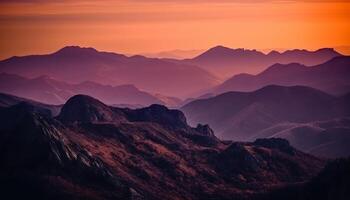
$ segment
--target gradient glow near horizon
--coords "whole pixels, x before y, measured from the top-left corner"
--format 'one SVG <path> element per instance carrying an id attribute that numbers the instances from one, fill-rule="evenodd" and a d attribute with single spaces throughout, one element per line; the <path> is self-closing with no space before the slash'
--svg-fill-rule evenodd
<path id="1" fill-rule="evenodd" d="M 240 0 L 197 1 L 193 0 L 137 0 L 115 1 L 79 0 L 75 1 L 59 0 L 48 1 L 40 0 L 0 0 L 0 58 L 3 59 L 15 55 L 38 54 L 49 53 L 68 45 L 76 45 L 92 47 L 102 50 L 133 54 L 157 52 L 178 49 L 205 49 L 218 45 L 222 45 L 234 48 L 263 49 L 288 49 L 301 48 L 313 50 L 324 47 L 333 47 L 344 54 L 350 54 L 350 1 L 315 0 L 305 1 L 300 0 L 288 1 L 250 0 L 246 1 Z"/>

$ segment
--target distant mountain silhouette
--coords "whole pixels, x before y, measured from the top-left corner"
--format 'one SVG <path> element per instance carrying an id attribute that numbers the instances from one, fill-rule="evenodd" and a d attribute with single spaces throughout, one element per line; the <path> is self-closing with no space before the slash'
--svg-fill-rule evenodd
<path id="1" fill-rule="evenodd" d="M 179 99 L 158 95 L 157 96 L 141 91 L 132 85 L 125 85 L 115 86 L 103 85 L 89 81 L 77 84 L 70 84 L 60 81 L 58 81 L 46 76 L 42 76 L 37 78 L 29 79 L 20 76 L 2 73 L 4 74 L 0 74 L 0 92 L 11 94 L 50 104 L 63 104 L 70 97 L 77 94 L 84 94 L 93 96 L 101 99 L 105 102 L 111 105 L 114 104 L 123 104 L 147 106 L 153 104 L 163 104 L 173 106 L 179 103 Z"/>
<path id="2" fill-rule="evenodd" d="M 252 92 L 230 92 L 206 99 L 196 100 L 180 108 L 185 114 L 191 124 L 202 123 L 206 123 L 210 125 L 220 138 L 238 140 L 252 141 L 256 138 L 267 137 L 281 137 L 289 139 L 291 144 L 306 151 L 313 152 L 312 148 L 328 142 L 339 142 L 349 146 L 350 140 L 346 130 L 338 136 L 334 135 L 327 139 L 325 131 L 329 132 L 328 135 L 333 134 L 339 126 L 337 122 L 323 123 L 330 126 L 320 129 L 316 128 L 321 125 L 314 126 L 317 130 L 317 134 L 307 128 L 301 128 L 295 131 L 288 128 L 309 126 L 306 123 L 316 123 L 313 121 L 328 120 L 332 120 L 335 118 L 350 117 L 349 103 L 344 102 L 350 102 L 349 95 L 341 97 L 334 97 L 318 90 L 302 86 L 285 87 L 272 85 Z M 315 154 L 335 157 L 337 156 L 350 155 L 348 150 L 340 152 L 327 147 L 328 152 L 314 151 Z M 293 134 L 285 133 L 287 132 L 300 132 Z M 313 135 L 308 142 L 308 135 Z M 350 123 L 346 126 L 342 125 L 341 127 L 349 127 Z M 345 120 L 347 124 L 350 120 Z"/>
<path id="3" fill-rule="evenodd" d="M 156 58 L 163 58 L 178 59 L 182 59 L 191 58 L 200 54 L 205 50 L 187 50 L 175 49 L 177 50 L 172 50 L 159 52 L 153 53 L 143 53 L 141 54 L 147 57 Z"/>
<path id="4" fill-rule="evenodd" d="M 100 52 L 92 48 L 83 48 L 76 46 L 70 46 L 61 49 L 54 53 L 46 55 L 36 55 L 20 57 L 13 57 L 0 62 L 0 72 L 10 73 L 23 76 L 29 78 L 34 78 L 43 75 L 48 75 L 54 79 L 71 83 L 80 83 L 86 81 L 90 81 L 113 86 L 125 84 L 132 84 L 137 86 L 141 89 L 149 92 L 180 97 L 185 97 L 193 93 L 213 86 L 218 83 L 216 77 L 204 70 L 198 67 L 184 64 L 178 64 L 155 58 L 148 58 L 141 56 L 134 56 L 128 57 L 120 54 L 104 52 Z"/>
<path id="5" fill-rule="evenodd" d="M 264 71 L 256 75 L 244 74 L 236 75 L 226 81 L 213 89 L 211 92 L 218 94 L 230 91 L 253 91 L 262 87 L 273 84 L 286 86 L 301 85 L 309 86 L 315 88 L 325 91 L 332 94 L 343 94 L 350 91 L 350 56 L 340 56 L 332 59 L 322 64 L 309 67 L 300 64 L 294 63 L 284 65 L 282 64 L 275 64 L 271 66 Z"/>
<path id="6" fill-rule="evenodd" d="M 79 95 L 69 99 L 58 117 L 54 118 L 43 114 L 41 110 L 33 109 L 33 105 L 16 105 L 0 110 L 0 141 L 2 164 L 0 168 L 0 180 L 3 191 L 2 196 L 8 199 L 93 199 L 121 199 L 125 200 L 144 199 L 200 199 L 230 199 L 234 196 L 240 199 L 251 199 L 279 188 L 311 180 L 323 167 L 326 161 L 294 149 L 285 139 L 261 139 L 248 143 L 221 141 L 216 138 L 208 126 L 200 125 L 195 128 L 189 126 L 182 112 L 157 105 L 135 110 L 111 107 L 89 96 Z"/>
<path id="7" fill-rule="evenodd" d="M 315 51 L 299 50 L 300 49 L 290 50 L 280 53 L 276 51 L 271 51 L 270 53 L 266 54 L 256 50 L 242 49 L 233 49 L 222 46 L 217 46 L 210 49 L 198 56 L 191 59 L 185 59 L 185 63 L 195 64 L 222 78 L 228 78 L 235 74 L 244 73 L 250 73 L 255 74 L 276 63 L 286 64 L 293 63 L 298 63 L 310 66 L 323 63 L 333 58 L 341 55 L 333 49 L 329 48 L 320 49 Z"/>

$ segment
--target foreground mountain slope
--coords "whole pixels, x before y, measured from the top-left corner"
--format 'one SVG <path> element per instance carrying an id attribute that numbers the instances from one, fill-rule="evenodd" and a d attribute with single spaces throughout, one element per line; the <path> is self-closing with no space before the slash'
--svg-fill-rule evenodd
<path id="1" fill-rule="evenodd" d="M 66 47 L 54 53 L 46 55 L 36 55 L 20 57 L 13 57 L 0 62 L 0 72 L 15 74 L 29 78 L 33 78 L 44 75 L 47 75 L 57 80 L 64 81 L 70 83 L 80 83 L 86 81 L 90 81 L 113 86 L 125 84 L 132 84 L 137 86 L 141 89 L 150 92 L 173 96 L 182 97 L 213 86 L 218 83 L 215 77 L 206 71 L 198 67 L 184 64 L 178 64 L 159 59 L 136 56 L 129 57 L 119 54 L 98 51 L 92 48 L 83 48 L 73 46 Z"/>
<path id="2" fill-rule="evenodd" d="M 271 66 L 264 71 L 256 75 L 244 74 L 236 75 L 226 81 L 215 88 L 211 92 L 219 94 L 230 91 L 253 91 L 255 90 L 271 84 L 287 86 L 300 85 L 308 86 L 322 90 L 332 94 L 343 94 L 350 91 L 350 79 L 348 78 L 350 75 L 350 56 L 343 56 L 341 57 L 336 57 L 322 64 L 309 67 L 300 64 L 294 63 L 284 65 L 282 64 L 276 64 Z"/>
<path id="3" fill-rule="evenodd" d="M 318 199 L 319 200 L 345 200 L 350 198 L 350 192 L 348 189 L 350 185 L 350 157 L 345 159 L 337 159 L 330 162 L 327 165 L 319 174 L 310 181 L 306 183 L 302 184 L 298 184 L 291 186 L 283 187 L 273 192 L 256 199 L 265 200 L 278 199 L 293 200 L 297 199 L 302 200 Z"/>
<path id="4" fill-rule="evenodd" d="M 1 123 L 1 146 L 1 155 L 3 162 L 0 168 L 1 184 L 3 190 L 2 197 L 6 199 L 88 199 L 115 198 L 122 199 L 131 195 L 130 190 L 126 187 L 115 177 L 113 177 L 109 169 L 103 164 L 101 160 L 90 154 L 84 149 L 70 141 L 62 131 L 65 131 L 60 123 L 44 116 L 42 110 L 37 110 L 33 105 L 27 104 L 19 104 L 1 111 L 0 118 L 3 123 Z"/>
<path id="5" fill-rule="evenodd" d="M 182 112 L 157 105 L 135 110 L 110 107 L 89 96 L 79 95 L 69 99 L 58 117 L 52 118 L 44 115 L 29 104 L 21 104 L 0 110 L 0 118 L 2 122 L 0 126 L 0 154 L 4 161 L 1 167 L 1 181 L 6 181 L 6 195 L 10 195 L 11 199 L 27 198 L 78 199 L 226 199 L 232 198 L 249 199 L 256 194 L 266 193 L 281 185 L 288 185 L 308 180 L 319 172 L 325 161 L 293 149 L 285 139 L 259 139 L 252 143 L 224 142 L 217 139 L 207 125 L 199 125 L 195 128 L 188 126 Z"/>
<path id="6" fill-rule="evenodd" d="M 320 49 L 315 51 L 299 50 L 298 49 L 290 50 L 280 53 L 276 51 L 271 51 L 270 53 L 266 54 L 256 50 L 240 49 L 233 49 L 222 46 L 217 46 L 208 50 L 195 58 L 183 60 L 187 63 L 194 64 L 199 66 L 220 77 L 225 77 L 227 78 L 235 74 L 244 73 L 250 73 L 255 74 L 276 63 L 285 64 L 294 63 L 298 63 L 310 66 L 323 63 L 333 58 L 341 55 L 333 49 L 328 48 Z"/>
<path id="7" fill-rule="evenodd" d="M 212 98 L 205 99 L 194 101 L 180 108 L 185 114 L 191 124 L 202 123 L 209 123 L 220 138 L 229 139 L 250 141 L 256 138 L 265 137 L 276 136 L 288 138 L 294 146 L 300 147 L 304 150 L 311 150 L 312 145 L 308 147 L 297 141 L 305 139 L 308 130 L 303 131 L 303 134 L 293 134 L 288 137 L 282 133 L 287 130 L 298 125 L 302 126 L 306 123 L 323 120 L 332 120 L 336 118 L 348 117 L 350 115 L 349 108 L 349 99 L 348 95 L 341 97 L 335 97 L 315 89 L 302 86 L 296 86 L 288 87 L 271 85 L 252 92 L 230 92 L 222 94 Z M 329 123 L 329 130 L 337 127 L 337 123 Z M 298 137 L 298 139 L 290 139 L 293 137 Z M 321 144 L 328 142 L 323 140 Z M 341 141 L 342 136 L 337 139 Z M 350 142 L 347 138 L 346 142 Z M 322 139 L 315 136 L 315 138 Z M 281 134 L 276 133 L 281 132 Z"/>
<path id="8" fill-rule="evenodd" d="M 96 97 L 111 105 L 114 104 L 124 104 L 148 106 L 152 104 L 161 104 L 173 106 L 177 104 L 180 100 L 177 99 L 159 95 L 154 95 L 141 91 L 132 85 L 125 85 L 115 86 L 103 85 L 89 81 L 77 84 L 71 84 L 64 82 L 55 80 L 49 77 L 45 76 L 30 79 L 15 75 L 2 73 L 0 76 L 0 91 L 6 93 L 31 99 L 50 104 L 63 104 L 72 96 L 79 94 L 84 94 Z"/>

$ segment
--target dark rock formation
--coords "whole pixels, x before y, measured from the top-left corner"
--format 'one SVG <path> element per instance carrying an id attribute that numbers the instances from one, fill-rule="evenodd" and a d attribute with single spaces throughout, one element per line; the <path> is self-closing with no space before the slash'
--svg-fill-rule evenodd
<path id="1" fill-rule="evenodd" d="M 116 115 L 110 107 L 95 99 L 91 97 L 84 95 L 76 95 L 68 100 L 66 104 L 62 108 L 62 110 L 59 116 L 59 119 L 64 122 L 71 122 L 69 123 L 76 122 L 110 122 L 116 119 Z M 118 116 L 120 120 L 123 117 Z"/>
<path id="2" fill-rule="evenodd" d="M 174 128 L 179 129 L 187 128 L 188 126 L 186 122 L 186 119 L 184 115 L 181 111 L 175 110 L 169 110 L 167 107 L 160 105 L 155 104 L 148 107 L 143 108 L 132 111 L 129 112 L 129 120 L 134 121 L 146 121 L 151 122 L 158 123 L 165 126 Z"/>
<path id="3" fill-rule="evenodd" d="M 209 126 L 208 124 L 202 125 L 203 124 L 198 124 L 196 128 L 194 129 L 203 135 L 206 136 L 214 136 L 214 132 L 213 131 Z"/>

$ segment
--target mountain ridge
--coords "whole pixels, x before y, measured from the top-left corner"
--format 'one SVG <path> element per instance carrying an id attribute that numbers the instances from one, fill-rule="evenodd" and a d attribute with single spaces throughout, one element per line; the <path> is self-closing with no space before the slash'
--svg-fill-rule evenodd
<path id="1" fill-rule="evenodd" d="M 269 66 L 278 63 L 284 64 L 295 63 L 300 63 L 308 66 L 320 64 L 325 62 L 332 58 L 343 55 L 334 50 L 333 48 L 324 48 L 313 51 L 302 49 L 287 50 L 283 52 L 273 51 L 266 54 L 260 51 L 241 48 L 233 49 L 219 45 L 209 49 L 203 53 L 191 59 L 185 59 L 184 62 L 197 65 L 222 78 L 228 78 L 236 74 L 243 73 L 248 73 L 255 74 L 260 72 Z"/>
<path id="2" fill-rule="evenodd" d="M 42 76 L 31 79 L 26 78 L 12 74 L 0 73 L 0 91 L 6 93 L 31 99 L 50 104 L 62 104 L 70 97 L 76 94 L 84 94 L 94 96 L 101 99 L 110 105 L 119 104 L 141 105 L 145 106 L 157 103 L 158 104 L 165 104 L 169 106 L 174 106 L 181 101 L 176 98 L 169 97 L 161 95 L 154 95 L 140 90 L 135 86 L 130 84 L 117 86 L 103 85 L 90 81 L 86 81 L 76 84 L 71 84 L 53 79 L 48 76 Z"/>
<path id="3" fill-rule="evenodd" d="M 288 86 L 297 85 L 303 85 L 319 89 L 332 94 L 343 94 L 349 92 L 350 81 L 346 77 L 350 75 L 350 56 L 339 56 L 341 57 L 336 57 L 322 64 L 313 66 L 307 66 L 296 63 L 285 64 L 275 64 L 269 67 L 257 75 L 245 74 L 236 75 L 209 91 L 218 94 L 229 91 L 252 91 L 271 84 Z"/>

